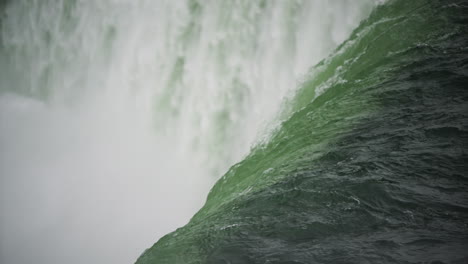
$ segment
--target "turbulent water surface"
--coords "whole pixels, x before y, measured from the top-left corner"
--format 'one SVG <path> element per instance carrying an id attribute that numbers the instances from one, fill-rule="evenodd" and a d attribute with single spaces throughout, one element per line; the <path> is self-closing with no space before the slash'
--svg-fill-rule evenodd
<path id="1" fill-rule="evenodd" d="M 468 93 L 468 1 L 417 1 L 395 0 L 378 7 L 331 56 L 316 66 L 283 115 L 284 121 L 270 140 L 254 149 L 249 156 L 229 170 L 213 187 L 204 206 L 186 226 L 164 237 L 140 257 L 137 263 L 462 263 L 468 262 L 468 197 L 467 193 Z"/>
<path id="2" fill-rule="evenodd" d="M 468 239 L 468 158 L 466 151 L 468 140 L 468 0 L 356 0 L 292 0 L 288 1 L 262 0 L 210 1 L 116 0 L 12 0 L 0 2 L 0 262 L 11 264 L 36 263 L 246 263 L 466 263 Z"/>

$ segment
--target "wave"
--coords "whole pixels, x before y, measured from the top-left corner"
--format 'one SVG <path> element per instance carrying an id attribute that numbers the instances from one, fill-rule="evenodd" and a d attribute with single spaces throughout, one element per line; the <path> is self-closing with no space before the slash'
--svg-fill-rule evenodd
<path id="1" fill-rule="evenodd" d="M 468 160 L 466 149 L 468 138 L 467 84 L 468 80 L 468 1 L 392 0 L 375 8 L 372 13 L 333 54 L 313 68 L 300 89 L 283 104 L 282 122 L 267 141 L 256 146 L 246 158 L 231 168 L 212 188 L 204 206 L 187 225 L 162 238 L 139 258 L 137 263 L 414 263 L 465 263 L 468 257 L 464 249 L 468 241 L 466 221 L 468 214 L 467 176 Z"/>

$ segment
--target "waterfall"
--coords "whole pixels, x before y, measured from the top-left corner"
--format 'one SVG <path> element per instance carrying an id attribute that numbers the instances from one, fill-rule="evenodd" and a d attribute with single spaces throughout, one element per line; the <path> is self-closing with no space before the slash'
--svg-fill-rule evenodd
<path id="1" fill-rule="evenodd" d="M 316 0 L 266 1 L 262 0 L 206 1 L 103 0 L 98 1 L 72 0 L 14 0 L 1 4 L 0 89 L 0 257 L 2 263 L 131 263 L 146 248 L 163 235 L 185 224 L 202 205 L 211 186 L 231 166 L 242 159 L 257 142 L 268 135 L 285 97 L 293 92 L 310 67 L 322 59 L 341 43 L 370 11 L 377 1 Z"/>

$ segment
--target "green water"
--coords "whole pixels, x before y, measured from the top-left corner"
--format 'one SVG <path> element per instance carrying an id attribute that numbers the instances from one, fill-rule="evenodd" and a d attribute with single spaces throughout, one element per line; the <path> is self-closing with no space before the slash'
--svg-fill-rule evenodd
<path id="1" fill-rule="evenodd" d="M 284 104 L 281 124 L 268 141 L 255 147 L 245 159 L 231 168 L 212 188 L 203 207 L 187 225 L 167 235 L 142 254 L 136 263 L 454 263 L 468 263 L 468 194 L 468 157 L 466 151 L 468 140 L 468 1 L 395 0 L 378 7 L 332 55 L 315 66 L 296 95 Z"/>

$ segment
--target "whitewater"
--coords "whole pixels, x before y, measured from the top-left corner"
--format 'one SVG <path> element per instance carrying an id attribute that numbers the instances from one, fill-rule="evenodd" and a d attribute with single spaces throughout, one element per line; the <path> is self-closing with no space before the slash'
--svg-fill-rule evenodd
<path id="1" fill-rule="evenodd" d="M 311 0 L 307 1 L 148 1 L 25 0 L 0 2 L 0 198 L 0 262 L 9 264 L 36 263 L 133 263 L 143 251 L 164 235 L 184 225 L 202 206 L 211 187 L 231 166 L 243 159 L 258 142 L 267 142 L 271 132 L 282 119 L 283 104 L 309 77 L 309 70 L 341 44 L 380 1 Z"/>

